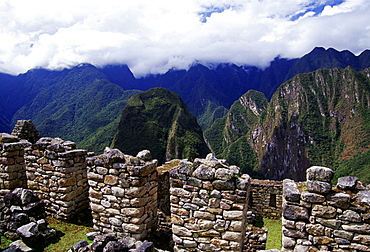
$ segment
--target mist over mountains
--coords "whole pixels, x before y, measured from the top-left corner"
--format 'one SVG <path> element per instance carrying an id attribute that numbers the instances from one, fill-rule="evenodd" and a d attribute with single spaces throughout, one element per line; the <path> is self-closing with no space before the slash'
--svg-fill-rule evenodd
<path id="1" fill-rule="evenodd" d="M 32 119 L 42 136 L 59 137 L 76 142 L 80 148 L 85 148 L 92 151 L 101 152 L 105 146 L 110 146 L 117 131 L 122 112 L 127 102 L 133 95 L 152 88 L 161 87 L 177 93 L 186 104 L 189 110 L 196 118 L 203 131 L 207 130 L 205 135 L 210 148 L 219 156 L 226 158 L 233 164 L 239 165 L 247 172 L 265 172 L 267 168 L 260 169 L 265 159 L 274 152 L 264 152 L 259 145 L 261 141 L 252 141 L 247 135 L 256 131 L 255 125 L 265 125 L 267 118 L 273 118 L 270 114 L 268 107 L 276 105 L 279 96 L 275 93 L 281 85 L 301 73 L 308 73 L 320 69 L 345 68 L 350 65 L 355 77 L 357 72 L 370 67 L 370 51 L 366 50 L 357 56 L 348 51 L 337 51 L 333 49 L 316 48 L 300 59 L 290 59 L 276 58 L 265 70 L 252 66 L 239 66 L 231 64 L 219 64 L 212 67 L 195 64 L 187 70 L 171 70 L 164 74 L 147 76 L 143 78 L 135 78 L 127 65 L 109 65 L 99 68 L 89 64 L 82 64 L 72 68 L 59 71 L 54 71 L 43 69 L 34 69 L 16 76 L 0 73 L 0 87 L 2 99 L 0 99 L 0 132 L 10 132 L 17 119 Z M 291 176 L 289 172 L 281 172 L 279 176 L 272 172 L 269 176 L 278 180 L 285 176 Z M 367 83 L 366 74 L 361 74 L 359 81 Z M 286 147 L 286 145 L 279 145 L 277 151 Z M 305 161 L 303 166 L 316 163 Z M 328 164 L 337 165 L 334 161 Z M 312 110 L 306 110 L 309 115 Z M 334 82 L 329 86 L 336 86 Z M 283 122 L 290 124 L 289 120 Z M 315 95 L 310 98 L 315 100 Z"/>

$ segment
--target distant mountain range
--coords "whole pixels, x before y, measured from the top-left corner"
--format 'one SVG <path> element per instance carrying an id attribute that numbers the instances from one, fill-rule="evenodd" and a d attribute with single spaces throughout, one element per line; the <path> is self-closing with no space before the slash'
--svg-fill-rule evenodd
<path id="1" fill-rule="evenodd" d="M 275 168 L 270 166 L 275 162 L 268 159 L 273 159 L 272 154 L 281 151 L 285 145 L 280 143 L 278 149 L 271 148 L 276 145 L 267 142 L 262 146 L 262 139 L 277 139 L 272 135 L 266 135 L 267 120 L 272 120 L 278 125 L 276 118 L 267 112 L 281 100 L 287 99 L 277 95 L 283 83 L 302 73 L 310 73 L 319 69 L 345 68 L 350 65 L 354 76 L 363 76 L 356 82 L 367 81 L 364 74 L 356 73 L 370 67 L 370 51 L 366 50 L 357 56 L 348 51 L 337 51 L 333 49 L 315 48 L 312 52 L 298 59 L 275 58 L 268 68 L 262 69 L 252 66 L 238 66 L 231 64 L 220 64 L 211 68 L 196 63 L 188 70 L 171 70 L 164 74 L 153 75 L 137 79 L 126 65 L 110 65 L 100 68 L 87 64 L 82 64 L 72 68 L 59 71 L 54 71 L 43 69 L 34 69 L 16 76 L 0 73 L 0 132 L 10 132 L 17 119 L 31 119 L 43 136 L 58 137 L 76 142 L 79 147 L 98 152 L 102 152 L 105 146 L 110 146 L 117 131 L 122 112 L 130 97 L 143 91 L 157 87 L 165 88 L 173 92 L 178 93 L 205 132 L 206 140 L 209 146 L 217 155 L 228 159 L 230 163 L 238 164 L 246 171 L 278 179 L 296 172 L 281 172 L 288 169 L 293 162 L 284 161 L 287 165 Z M 299 159 L 302 167 L 317 163 L 312 161 L 310 156 L 306 154 L 308 162 Z M 255 137 L 259 128 L 264 131 L 259 133 L 256 142 L 250 136 L 254 131 Z M 341 162 L 349 159 L 336 157 Z M 338 165 L 334 162 L 321 162 L 329 164 Z M 280 129 L 278 133 L 287 132 Z M 318 98 L 311 97 L 315 102 Z M 341 83 L 341 89 L 346 86 Z M 317 90 L 316 95 L 321 95 Z M 366 153 L 365 149 L 360 153 Z"/>

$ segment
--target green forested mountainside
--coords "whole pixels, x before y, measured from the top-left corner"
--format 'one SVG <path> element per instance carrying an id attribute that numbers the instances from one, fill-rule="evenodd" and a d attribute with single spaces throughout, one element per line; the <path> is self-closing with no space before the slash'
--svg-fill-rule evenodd
<path id="1" fill-rule="evenodd" d="M 248 132 L 227 146 L 220 155 L 247 170 L 254 169 L 250 166 L 258 167 L 257 173 L 267 178 L 279 180 L 286 178 L 305 180 L 305 170 L 312 165 L 322 165 L 335 169 L 337 177 L 350 175 L 359 177 L 363 182 L 370 182 L 370 151 L 370 68 L 357 73 L 351 66 L 344 69 L 321 69 L 311 73 L 299 74 L 279 87 L 264 111 L 260 113 L 257 120 L 251 120 Z M 229 123 L 225 120 L 218 126 L 223 133 L 217 136 L 225 138 L 229 131 L 236 131 L 234 125 Z M 240 106 L 241 113 L 246 109 Z M 257 170 L 250 170 L 251 174 Z M 225 155 L 230 152 L 229 158 Z"/>
<path id="2" fill-rule="evenodd" d="M 197 157 L 204 157 L 210 152 L 204 141 L 202 131 L 195 118 L 188 110 L 187 106 L 181 99 L 179 95 L 162 88 L 153 88 L 141 93 L 134 95 L 127 103 L 122 113 L 118 129 L 113 141 L 112 146 L 119 149 L 125 153 L 132 155 L 136 155 L 140 150 L 147 149 L 151 151 L 153 158 L 158 159 L 160 164 L 172 159 L 179 158 L 184 158 L 193 159 Z"/>
<path id="3" fill-rule="evenodd" d="M 231 163 L 240 165 L 243 169 L 244 172 L 250 172 L 256 169 L 256 161 L 251 162 L 254 154 L 246 141 L 245 136 L 250 129 L 257 121 L 260 115 L 267 106 L 268 102 L 264 94 L 254 90 L 250 90 L 238 99 L 231 107 L 226 116 L 215 121 L 209 129 L 204 132 L 206 138 L 213 151 L 217 157 L 226 158 Z"/>
<path id="4" fill-rule="evenodd" d="M 19 119 L 31 119 L 36 126 L 42 136 L 59 137 L 76 142 L 80 148 L 88 149 L 89 151 L 102 152 L 106 146 L 110 145 L 119 122 L 119 117 L 128 99 L 134 94 L 140 92 L 134 90 L 128 91 L 124 91 L 121 87 L 106 80 L 105 76 L 94 67 L 90 65 L 82 65 L 72 69 L 59 77 L 54 82 L 34 87 L 39 92 L 35 92 L 34 98 L 27 103 L 18 110 L 13 117 L 14 122 Z"/>

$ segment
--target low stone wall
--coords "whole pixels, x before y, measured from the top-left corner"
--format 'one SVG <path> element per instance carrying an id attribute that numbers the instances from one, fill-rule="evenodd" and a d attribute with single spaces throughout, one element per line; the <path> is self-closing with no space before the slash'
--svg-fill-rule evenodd
<path id="1" fill-rule="evenodd" d="M 69 220 L 76 216 L 79 213 L 88 208 L 88 195 L 87 172 L 85 159 L 87 155 L 87 150 L 75 149 L 76 146 L 74 142 L 67 141 L 57 138 L 42 138 L 34 144 L 26 149 L 25 155 L 27 176 L 27 187 L 36 192 L 45 203 L 48 214 L 58 219 Z"/>
<path id="2" fill-rule="evenodd" d="M 258 227 L 251 225 L 247 225 L 245 238 L 244 243 L 243 251 L 252 252 L 260 251 L 265 249 L 267 240 L 268 229 L 263 227 Z"/>
<path id="3" fill-rule="evenodd" d="M 125 155 L 118 150 L 106 148 L 104 154 L 87 159 L 88 169 L 89 196 L 95 230 L 104 233 L 109 233 L 113 232 L 120 233 L 124 236 L 129 236 L 139 240 L 143 240 L 151 229 L 155 227 L 157 220 L 157 192 L 158 188 L 157 177 L 157 160 L 152 160 L 151 155 L 149 151 L 142 151 L 136 157 Z"/>
<path id="4" fill-rule="evenodd" d="M 19 138 L 9 134 L 5 133 L 0 133 L 0 195 L 4 195 L 10 192 L 14 189 L 18 187 L 27 188 L 27 181 L 25 165 L 24 154 L 24 149 L 32 144 L 28 142 L 24 141 L 21 142 Z"/>
<path id="5" fill-rule="evenodd" d="M 251 182 L 250 210 L 257 216 L 255 217 L 260 217 L 272 219 L 281 219 L 282 209 L 282 191 L 283 187 L 282 185 L 282 181 L 278 181 L 262 180 L 252 179 Z"/>
<path id="6" fill-rule="evenodd" d="M 307 178 L 306 185 L 297 186 L 295 182 L 291 180 L 284 180 L 284 186 L 283 195 L 284 199 L 283 208 L 283 251 L 364 251 L 370 251 L 370 191 L 361 185 L 355 177 L 349 177 L 339 178 L 337 186 L 333 188 L 330 182 L 333 176 L 333 171 L 328 168 L 315 166 L 307 169 Z"/>
<path id="7" fill-rule="evenodd" d="M 174 246 L 174 251 L 242 251 L 245 234 L 247 208 L 250 185 L 250 177 L 246 175 L 239 176 L 239 168 L 235 166 L 230 166 L 226 165 L 225 160 L 218 160 L 210 153 L 206 159 L 197 159 L 192 163 L 185 160 L 181 161 L 179 165 L 170 171 L 171 181 L 170 197 L 171 203 L 171 217 Z"/>

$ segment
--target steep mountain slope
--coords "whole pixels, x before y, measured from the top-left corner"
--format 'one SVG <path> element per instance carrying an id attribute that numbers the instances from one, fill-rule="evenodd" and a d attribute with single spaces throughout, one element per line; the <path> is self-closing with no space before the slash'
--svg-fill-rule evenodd
<path id="1" fill-rule="evenodd" d="M 134 94 L 140 91 L 125 91 L 120 87 L 106 80 L 106 77 L 92 65 L 84 64 L 71 69 L 60 75 L 52 82 L 35 87 L 37 90 L 34 95 L 30 97 L 28 102 L 17 111 L 13 117 L 13 125 L 17 119 L 31 119 L 39 131 L 42 136 L 59 137 L 66 139 L 75 141 L 82 148 L 86 148 L 92 151 L 100 152 L 111 143 L 117 126 L 119 121 L 119 117 L 127 100 Z"/>
<path id="2" fill-rule="evenodd" d="M 322 165 L 338 169 L 337 176 L 354 175 L 359 177 L 366 182 L 370 182 L 370 175 L 367 170 L 370 165 L 370 160 L 364 157 L 370 157 L 370 129 L 369 125 L 370 105 L 370 69 L 357 73 L 351 66 L 345 69 L 323 69 L 310 73 L 300 74 L 281 86 L 273 96 L 266 110 L 266 115 L 251 130 L 247 137 L 249 142 L 258 156 L 260 172 L 269 178 L 276 179 L 292 178 L 298 180 L 304 180 L 305 169 L 312 165 Z M 362 165 L 354 165 L 358 160 L 362 158 Z"/>
<path id="3" fill-rule="evenodd" d="M 153 158 L 157 158 L 160 163 L 176 158 L 187 158 L 192 159 L 196 157 L 205 157 L 209 150 L 203 139 L 203 134 L 194 116 L 189 112 L 187 107 L 178 94 L 169 91 L 163 88 L 156 88 L 137 94 L 130 98 L 122 113 L 117 133 L 113 141 L 112 146 L 119 149 L 125 153 L 135 155 L 141 150 L 146 149 L 151 151 Z"/>
<path id="4" fill-rule="evenodd" d="M 216 156 L 227 159 L 229 163 L 236 164 L 242 167 L 243 172 L 255 175 L 257 176 L 256 172 L 257 168 L 256 156 L 252 149 L 249 145 L 245 136 L 250 130 L 252 126 L 256 123 L 263 112 L 266 109 L 268 102 L 264 94 L 258 91 L 250 90 L 234 102 L 226 116 L 217 120 L 204 134 L 208 142 Z"/>

